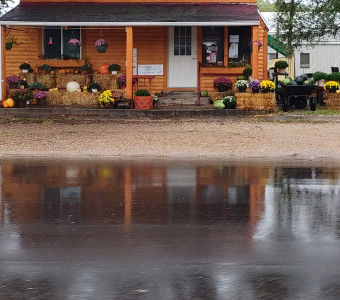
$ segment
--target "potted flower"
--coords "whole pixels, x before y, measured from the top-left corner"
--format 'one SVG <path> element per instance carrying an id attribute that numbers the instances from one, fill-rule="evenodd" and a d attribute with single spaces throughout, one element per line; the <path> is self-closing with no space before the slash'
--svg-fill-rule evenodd
<path id="1" fill-rule="evenodd" d="M 223 92 L 231 89 L 232 87 L 232 81 L 227 77 L 217 77 L 213 82 L 213 86 L 218 89 L 219 92 Z"/>
<path id="2" fill-rule="evenodd" d="M 14 37 L 14 36 L 11 36 L 7 37 L 7 38 L 5 42 L 6 46 L 6 50 L 8 50 L 12 49 L 13 44 L 14 45 L 18 45 L 17 38 Z"/>
<path id="3" fill-rule="evenodd" d="M 33 91 L 34 90 L 40 90 L 44 91 L 48 89 L 40 82 L 35 82 L 29 85 L 29 89 Z"/>
<path id="4" fill-rule="evenodd" d="M 26 89 L 24 90 L 18 90 L 13 94 L 13 98 L 16 102 L 16 106 L 20 108 L 25 108 L 27 103 L 31 103 L 30 102 L 33 98 L 33 96 L 32 91 Z"/>
<path id="5" fill-rule="evenodd" d="M 315 82 L 320 86 L 324 86 L 325 82 L 328 78 L 328 74 L 327 74 L 323 72 L 318 72 L 320 71 L 313 73 L 313 76 L 312 76 Z"/>
<path id="6" fill-rule="evenodd" d="M 252 68 L 248 67 L 244 69 L 243 74 L 243 75 L 247 77 L 247 80 L 252 74 Z"/>
<path id="7" fill-rule="evenodd" d="M 251 80 L 249 84 L 249 88 L 251 88 L 253 93 L 259 93 L 261 86 L 260 84 L 262 83 L 258 80 L 256 79 L 252 79 L 254 80 Z"/>
<path id="8" fill-rule="evenodd" d="M 245 80 L 239 80 L 235 83 L 237 84 L 235 85 L 239 92 L 242 93 L 240 92 L 245 92 L 248 86 L 248 82 Z"/>
<path id="9" fill-rule="evenodd" d="M 135 109 L 152 109 L 153 107 L 153 98 L 147 90 L 137 90 L 135 94 L 134 101 L 134 105 Z"/>
<path id="10" fill-rule="evenodd" d="M 45 106 L 46 104 L 47 96 L 47 92 L 43 91 L 38 91 L 35 95 L 36 100 L 37 98 L 37 105 L 41 106 Z"/>
<path id="11" fill-rule="evenodd" d="M 86 75 L 93 72 L 92 68 L 90 64 L 86 64 L 84 65 L 79 68 L 79 72 L 84 75 Z"/>
<path id="12" fill-rule="evenodd" d="M 52 67 L 49 65 L 47 64 L 43 64 L 45 65 L 39 66 L 39 69 L 42 73 L 47 74 L 51 72 L 52 71 Z"/>
<path id="13" fill-rule="evenodd" d="M 98 92 L 98 91 L 100 88 L 99 84 L 95 81 L 96 82 L 92 82 L 89 86 L 89 92 L 93 92 L 92 93 Z"/>
<path id="14" fill-rule="evenodd" d="M 226 109 L 234 109 L 236 106 L 236 100 L 235 96 L 227 96 L 223 98 L 223 104 L 224 104 Z"/>
<path id="15" fill-rule="evenodd" d="M 275 83 L 273 81 L 267 80 L 263 80 L 260 85 L 261 91 L 263 93 L 267 93 L 276 91 L 275 90 Z"/>
<path id="16" fill-rule="evenodd" d="M 75 38 L 71 38 L 68 42 L 68 45 L 71 47 L 80 47 L 81 45 L 81 44 L 80 40 L 79 40 Z"/>
<path id="17" fill-rule="evenodd" d="M 112 91 L 110 90 L 105 90 L 105 91 L 101 93 L 98 99 L 98 104 L 103 108 L 116 108 L 118 103 L 113 96 Z"/>
<path id="18" fill-rule="evenodd" d="M 119 89 L 122 89 L 126 87 L 126 76 L 121 76 L 117 78 L 116 82 Z"/>
<path id="19" fill-rule="evenodd" d="M 8 83 L 10 89 L 13 89 L 18 88 L 18 84 L 21 82 L 21 78 L 19 76 L 15 75 L 11 75 L 6 78 L 6 82 Z"/>
<path id="20" fill-rule="evenodd" d="M 330 82 L 325 83 L 324 88 L 324 90 L 329 92 L 330 93 L 336 93 L 337 90 L 339 90 L 339 84 L 337 82 L 333 81 L 328 81 Z"/>
<path id="21" fill-rule="evenodd" d="M 29 63 L 25 62 L 26 63 L 22 63 L 19 67 L 22 71 L 24 73 L 28 73 L 29 69 L 31 69 L 31 65 Z"/>
<path id="22" fill-rule="evenodd" d="M 111 73 L 112 74 L 117 74 L 119 70 L 120 71 L 121 70 L 121 66 L 117 64 L 110 64 L 110 67 L 109 65 L 108 69 Z"/>
<path id="23" fill-rule="evenodd" d="M 97 47 L 97 52 L 100 53 L 105 53 L 108 46 L 108 42 L 104 39 L 100 38 L 102 39 L 98 39 L 95 43 L 96 49 Z"/>
<path id="24" fill-rule="evenodd" d="M 287 66 L 288 68 L 288 63 L 284 60 L 278 60 L 280 61 L 276 61 L 274 67 L 277 68 L 277 72 L 280 73 L 285 73 Z"/>

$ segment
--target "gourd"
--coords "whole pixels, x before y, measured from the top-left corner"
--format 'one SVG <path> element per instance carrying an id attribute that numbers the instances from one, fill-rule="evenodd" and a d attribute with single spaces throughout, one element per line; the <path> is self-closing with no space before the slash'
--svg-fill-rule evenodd
<path id="1" fill-rule="evenodd" d="M 14 107 L 15 103 L 13 99 L 11 98 L 9 98 L 6 100 L 5 101 L 9 108 L 10 107 Z"/>

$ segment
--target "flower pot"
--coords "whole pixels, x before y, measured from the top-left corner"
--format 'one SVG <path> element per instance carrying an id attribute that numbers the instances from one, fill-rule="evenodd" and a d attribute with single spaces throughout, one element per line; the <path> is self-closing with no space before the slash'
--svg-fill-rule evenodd
<path id="1" fill-rule="evenodd" d="M 8 50 L 12 49 L 12 43 L 6 43 L 6 50 Z"/>
<path id="2" fill-rule="evenodd" d="M 46 106 L 47 98 L 43 98 L 41 99 L 37 99 L 37 105 L 42 107 Z"/>
<path id="3" fill-rule="evenodd" d="M 92 93 L 95 93 L 99 91 L 96 89 L 91 89 L 92 91 Z"/>
<path id="4" fill-rule="evenodd" d="M 111 71 L 111 74 L 117 74 L 119 72 L 117 71 Z"/>
<path id="5" fill-rule="evenodd" d="M 248 88 L 238 88 L 238 90 L 241 94 L 242 93 L 246 92 L 246 89 Z"/>
<path id="6" fill-rule="evenodd" d="M 320 86 L 324 86 L 325 82 L 325 79 L 320 79 L 322 80 L 317 81 L 317 85 Z"/>
<path id="7" fill-rule="evenodd" d="M 97 52 L 100 53 L 105 53 L 107 49 L 107 45 L 102 45 L 95 47 L 97 48 Z"/>
<path id="8" fill-rule="evenodd" d="M 152 109 L 153 107 L 153 97 L 151 96 L 135 96 L 134 99 L 134 105 L 135 109 L 145 110 L 148 109 Z"/>
<path id="9" fill-rule="evenodd" d="M 16 106 L 19 108 L 26 108 L 26 101 L 21 100 L 16 102 Z"/>
<path id="10" fill-rule="evenodd" d="M 260 89 L 258 88 L 253 88 L 252 91 L 252 93 L 259 93 Z"/>
<path id="11" fill-rule="evenodd" d="M 285 73 L 286 72 L 286 68 L 278 68 L 278 73 Z"/>
<path id="12" fill-rule="evenodd" d="M 22 69 L 22 73 L 28 73 L 29 70 L 27 69 Z"/>
<path id="13" fill-rule="evenodd" d="M 223 85 L 224 86 L 218 86 L 217 88 L 219 92 L 223 92 L 227 91 L 227 87 Z"/>

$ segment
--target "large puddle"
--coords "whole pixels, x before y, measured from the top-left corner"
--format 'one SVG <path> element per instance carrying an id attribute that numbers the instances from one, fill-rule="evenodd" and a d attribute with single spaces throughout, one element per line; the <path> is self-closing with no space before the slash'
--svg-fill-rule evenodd
<path id="1" fill-rule="evenodd" d="M 0 298 L 27 299 L 320 299 L 340 299 L 340 167 L 298 167 L 237 164 L 226 165 L 169 163 L 165 164 L 131 163 L 123 164 L 111 163 L 57 162 L 22 162 L 9 161 L 1 163 L 0 234 Z"/>

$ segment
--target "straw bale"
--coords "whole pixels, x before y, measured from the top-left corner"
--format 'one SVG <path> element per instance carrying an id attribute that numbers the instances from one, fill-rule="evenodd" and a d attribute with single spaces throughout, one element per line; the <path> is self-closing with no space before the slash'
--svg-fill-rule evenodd
<path id="1" fill-rule="evenodd" d="M 214 93 L 210 93 L 210 99 L 214 102 L 215 100 L 224 98 L 226 96 L 226 92 L 212 92 Z"/>
<path id="2" fill-rule="evenodd" d="M 48 91 L 47 103 L 48 105 L 65 106 L 73 105 L 86 106 L 96 106 L 98 105 L 98 101 L 97 101 L 100 94 L 101 93 L 93 93 L 75 92 L 59 91 L 53 92 L 55 91 L 50 91 L 49 93 Z"/>
<path id="3" fill-rule="evenodd" d="M 272 112 L 275 111 L 276 107 L 276 102 L 274 93 L 237 93 L 235 94 L 237 105 L 237 109 L 242 110 L 267 110 Z"/>
<path id="4" fill-rule="evenodd" d="M 44 85 L 49 89 L 50 88 L 54 88 L 56 85 L 55 78 L 55 74 L 50 73 L 48 74 L 43 74 L 41 73 L 36 75 L 36 82 L 40 82 Z"/>
<path id="5" fill-rule="evenodd" d="M 114 74 L 93 74 L 93 81 L 97 82 L 102 90 L 106 90 L 111 89 L 109 90 L 116 89 L 117 87 L 116 79 L 123 74 L 112 75 Z"/>
<path id="6" fill-rule="evenodd" d="M 66 89 L 68 83 L 72 81 L 75 81 L 79 83 L 81 87 L 86 86 L 88 86 L 91 82 L 91 75 L 73 74 L 65 74 L 58 73 L 56 76 L 56 87 L 62 89 Z"/>
<path id="7" fill-rule="evenodd" d="M 36 82 L 36 74 L 32 73 L 24 73 L 20 72 L 19 76 L 24 80 L 26 80 L 29 85 L 30 85 L 35 82 Z"/>
<path id="8" fill-rule="evenodd" d="M 324 101 L 326 104 L 326 108 L 329 110 L 340 110 L 340 93 L 332 93 L 324 92 Z"/>

